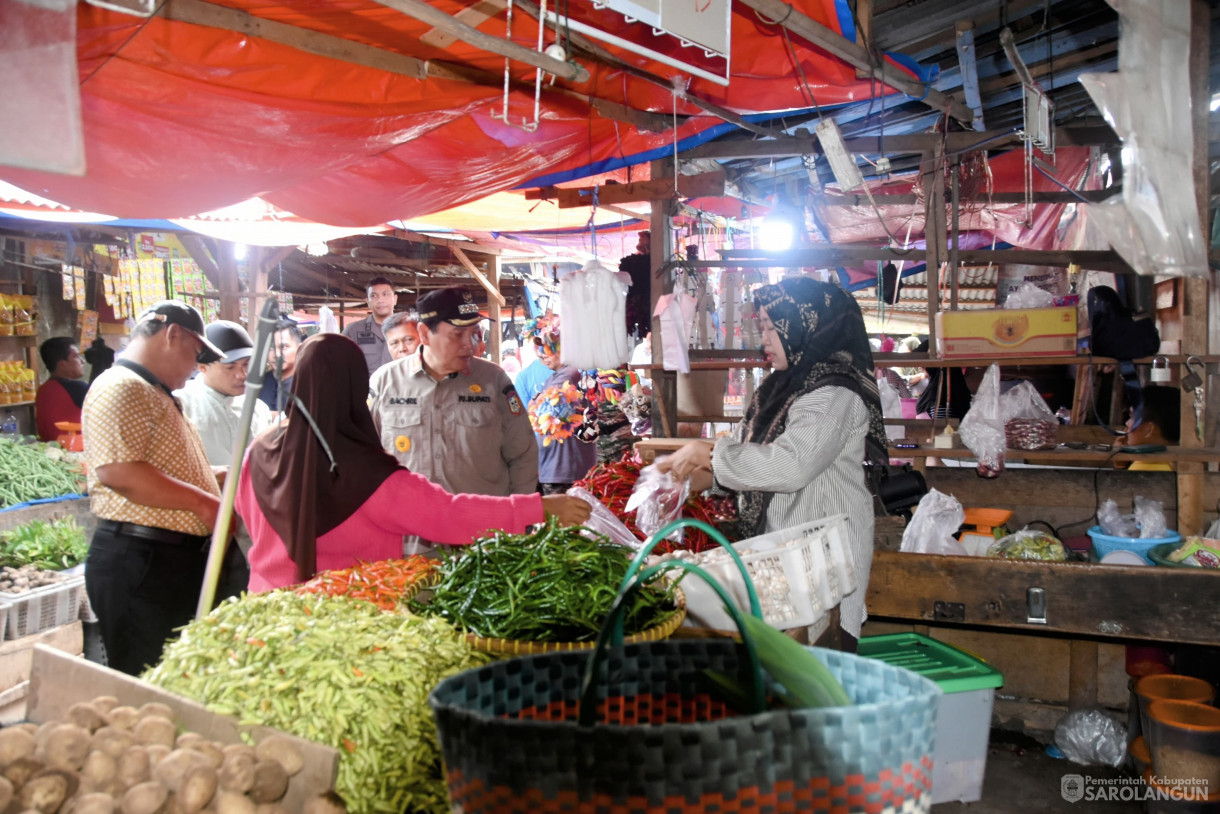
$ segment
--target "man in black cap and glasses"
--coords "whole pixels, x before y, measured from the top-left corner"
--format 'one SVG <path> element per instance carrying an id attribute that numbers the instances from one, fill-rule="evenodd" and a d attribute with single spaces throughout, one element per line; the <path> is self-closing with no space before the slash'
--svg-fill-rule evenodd
<path id="1" fill-rule="evenodd" d="M 197 365 L 215 363 L 225 355 L 206 337 L 202 318 L 194 308 L 182 302 L 160 301 L 140 315 L 123 356 L 94 382 L 84 403 L 82 418 L 91 508 L 98 520 L 86 563 L 86 590 L 99 624 L 110 667 L 134 675 L 159 661 L 164 644 L 174 630 L 193 618 L 201 589 L 210 536 L 220 506 L 220 490 L 199 435 L 171 391 L 182 388 Z"/>

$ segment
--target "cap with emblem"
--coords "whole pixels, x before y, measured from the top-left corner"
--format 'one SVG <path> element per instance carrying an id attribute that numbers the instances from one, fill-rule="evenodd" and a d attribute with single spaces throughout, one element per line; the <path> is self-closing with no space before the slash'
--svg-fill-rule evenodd
<path id="1" fill-rule="evenodd" d="M 421 297 L 417 304 L 420 321 L 426 322 L 435 319 L 449 323 L 458 327 L 464 327 L 476 324 L 483 319 L 480 313 L 472 291 L 459 287 L 450 287 L 429 292 Z"/>
<path id="2" fill-rule="evenodd" d="M 226 354 L 210 341 L 205 332 L 203 319 L 197 310 L 189 304 L 180 301 L 164 300 L 155 304 L 140 314 L 137 323 L 149 321 L 158 321 L 168 325 L 173 324 L 181 327 L 199 339 L 203 346 L 196 358 L 200 364 L 209 364 L 222 358 Z"/>
<path id="3" fill-rule="evenodd" d="M 250 357 L 253 352 L 253 343 L 246 329 L 237 323 L 225 320 L 217 320 L 207 325 L 205 329 L 206 338 L 225 354 L 219 361 L 225 364 L 229 364 Z"/>

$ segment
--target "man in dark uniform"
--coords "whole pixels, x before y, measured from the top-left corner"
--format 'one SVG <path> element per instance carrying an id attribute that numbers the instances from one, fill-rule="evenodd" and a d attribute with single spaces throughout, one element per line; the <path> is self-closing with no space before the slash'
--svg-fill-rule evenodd
<path id="1" fill-rule="evenodd" d="M 357 343 L 364 354 L 370 376 L 382 366 L 393 359 L 381 326 L 394 310 L 397 296 L 390 282 L 381 276 L 370 280 L 366 288 L 368 305 L 371 311 L 368 317 L 344 327 L 343 334 Z"/>

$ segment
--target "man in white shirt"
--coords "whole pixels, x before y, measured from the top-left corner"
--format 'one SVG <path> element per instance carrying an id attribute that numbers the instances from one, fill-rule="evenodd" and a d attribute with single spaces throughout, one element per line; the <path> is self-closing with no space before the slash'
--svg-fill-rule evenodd
<path id="1" fill-rule="evenodd" d="M 198 365 L 198 374 L 174 394 L 181 402 L 184 415 L 194 423 L 202 440 L 209 463 L 214 466 L 239 467 L 242 461 L 231 459 L 245 397 L 244 391 L 253 344 L 248 332 L 238 323 L 227 321 L 215 321 L 205 327 L 207 340 L 225 353 L 219 361 Z M 248 442 L 272 424 L 270 411 L 263 402 L 256 400 Z"/>

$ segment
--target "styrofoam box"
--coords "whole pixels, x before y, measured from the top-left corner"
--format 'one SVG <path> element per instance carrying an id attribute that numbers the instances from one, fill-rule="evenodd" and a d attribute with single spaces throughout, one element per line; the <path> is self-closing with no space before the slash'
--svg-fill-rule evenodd
<path id="1" fill-rule="evenodd" d="M 944 692 L 939 696 L 933 756 L 932 804 L 954 801 L 971 802 L 981 799 L 995 689 L 1003 684 L 1003 675 L 981 660 L 950 645 L 916 633 L 898 633 L 859 639 L 858 654 L 911 670 L 936 682 Z"/>
<path id="2" fill-rule="evenodd" d="M 4 632 L 5 640 L 16 639 L 42 632 L 78 620 L 80 611 L 81 596 L 84 592 L 84 576 L 73 576 L 59 583 L 38 588 L 22 594 L 0 593 L 0 600 L 9 606 L 8 617 Z"/>

